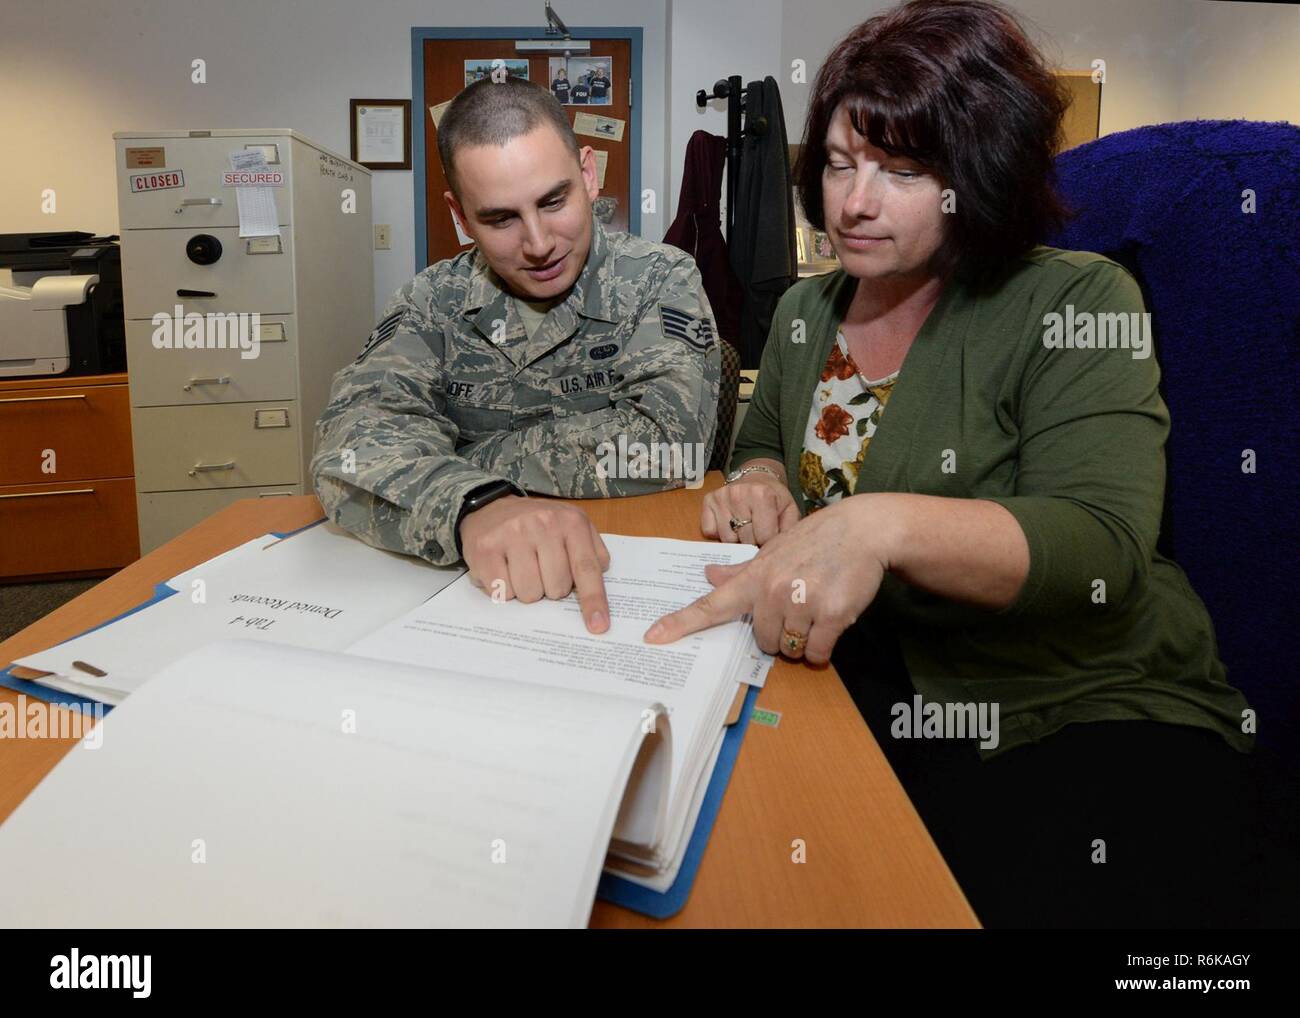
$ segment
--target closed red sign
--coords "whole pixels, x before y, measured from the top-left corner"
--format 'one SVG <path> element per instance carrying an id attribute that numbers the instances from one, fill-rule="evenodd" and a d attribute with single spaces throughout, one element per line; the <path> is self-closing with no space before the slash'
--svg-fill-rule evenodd
<path id="1" fill-rule="evenodd" d="M 130 187 L 131 193 L 137 193 L 156 190 L 185 187 L 182 171 L 160 171 L 151 173 L 131 174 L 130 179 Z"/>

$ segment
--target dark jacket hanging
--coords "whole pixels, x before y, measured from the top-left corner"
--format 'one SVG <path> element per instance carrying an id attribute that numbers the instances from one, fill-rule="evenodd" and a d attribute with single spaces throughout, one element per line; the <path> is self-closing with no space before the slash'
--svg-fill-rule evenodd
<path id="1" fill-rule="evenodd" d="M 770 75 L 761 82 L 750 82 L 746 93 L 745 126 L 732 234 L 728 239 L 731 263 L 743 292 L 740 326 L 742 367 L 757 368 L 776 306 L 782 294 L 797 280 L 796 225 L 786 132 L 779 87 Z M 765 119 L 766 127 L 758 127 L 760 118 Z"/>
<path id="2" fill-rule="evenodd" d="M 739 350 L 741 290 L 730 265 L 726 243 L 720 225 L 720 199 L 727 144 L 726 139 L 701 130 L 694 133 L 688 142 L 676 218 L 664 237 L 664 242 L 681 248 L 693 256 L 701 273 L 706 293 L 713 311 L 718 334 Z"/>

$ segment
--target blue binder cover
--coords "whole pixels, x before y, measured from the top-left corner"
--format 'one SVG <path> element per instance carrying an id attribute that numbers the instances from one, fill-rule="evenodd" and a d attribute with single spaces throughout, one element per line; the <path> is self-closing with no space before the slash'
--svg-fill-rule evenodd
<path id="1" fill-rule="evenodd" d="M 14 677 L 11 673 L 12 665 L 7 665 L 0 673 L 0 685 L 45 701 L 78 708 L 84 713 L 93 713 L 97 705 L 105 717 L 113 710 L 113 706 L 41 685 L 35 682 Z M 158 583 L 151 598 L 129 610 L 69 639 L 73 639 L 112 624 L 176 593 L 174 589 L 163 583 Z"/>
<path id="2" fill-rule="evenodd" d="M 668 918 L 680 911 L 686 903 L 724 795 L 759 692 L 759 687 L 749 687 L 739 719 L 728 728 L 677 878 L 665 892 L 658 892 L 609 873 L 602 873 L 597 889 L 597 897 L 657 919 Z M 114 707 L 13 677 L 8 666 L 0 671 L 0 685 L 42 700 L 92 712 L 98 707 L 106 717 Z M 84 632 L 94 632 L 179 592 L 164 583 L 157 583 L 153 597 L 130 610 Z M 319 524 L 321 520 L 287 533 L 271 532 L 273 536 L 281 538 Z"/>

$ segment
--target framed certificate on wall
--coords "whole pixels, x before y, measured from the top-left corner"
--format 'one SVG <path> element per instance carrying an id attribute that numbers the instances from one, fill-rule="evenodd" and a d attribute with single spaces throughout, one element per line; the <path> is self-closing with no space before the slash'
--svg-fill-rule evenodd
<path id="1" fill-rule="evenodd" d="M 411 170 L 411 100 L 351 99 L 350 104 L 351 159 L 373 170 L 393 169 L 400 170 Z"/>

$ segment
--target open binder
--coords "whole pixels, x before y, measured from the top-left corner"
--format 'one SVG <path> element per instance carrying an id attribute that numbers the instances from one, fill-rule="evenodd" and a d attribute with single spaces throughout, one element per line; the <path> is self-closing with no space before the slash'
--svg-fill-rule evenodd
<path id="1" fill-rule="evenodd" d="M 666 918 L 680 910 L 686 902 L 740 748 L 757 694 L 757 686 L 750 686 L 745 692 L 738 718 L 724 729 L 711 769 L 701 784 L 702 794 L 694 805 L 689 829 L 684 834 L 685 847 L 670 885 L 659 889 L 609 870 L 601 874 L 596 894 L 599 898 L 657 918 Z M 15 668 L 11 665 L 0 672 L 0 684 L 19 692 L 51 702 L 88 710 L 93 701 L 75 692 L 61 691 L 15 674 Z M 165 583 L 156 585 L 154 596 L 142 604 L 87 632 L 96 632 L 176 595 L 179 591 Z M 320 524 L 316 523 L 287 533 L 276 532 L 268 536 L 284 540 Z"/>

